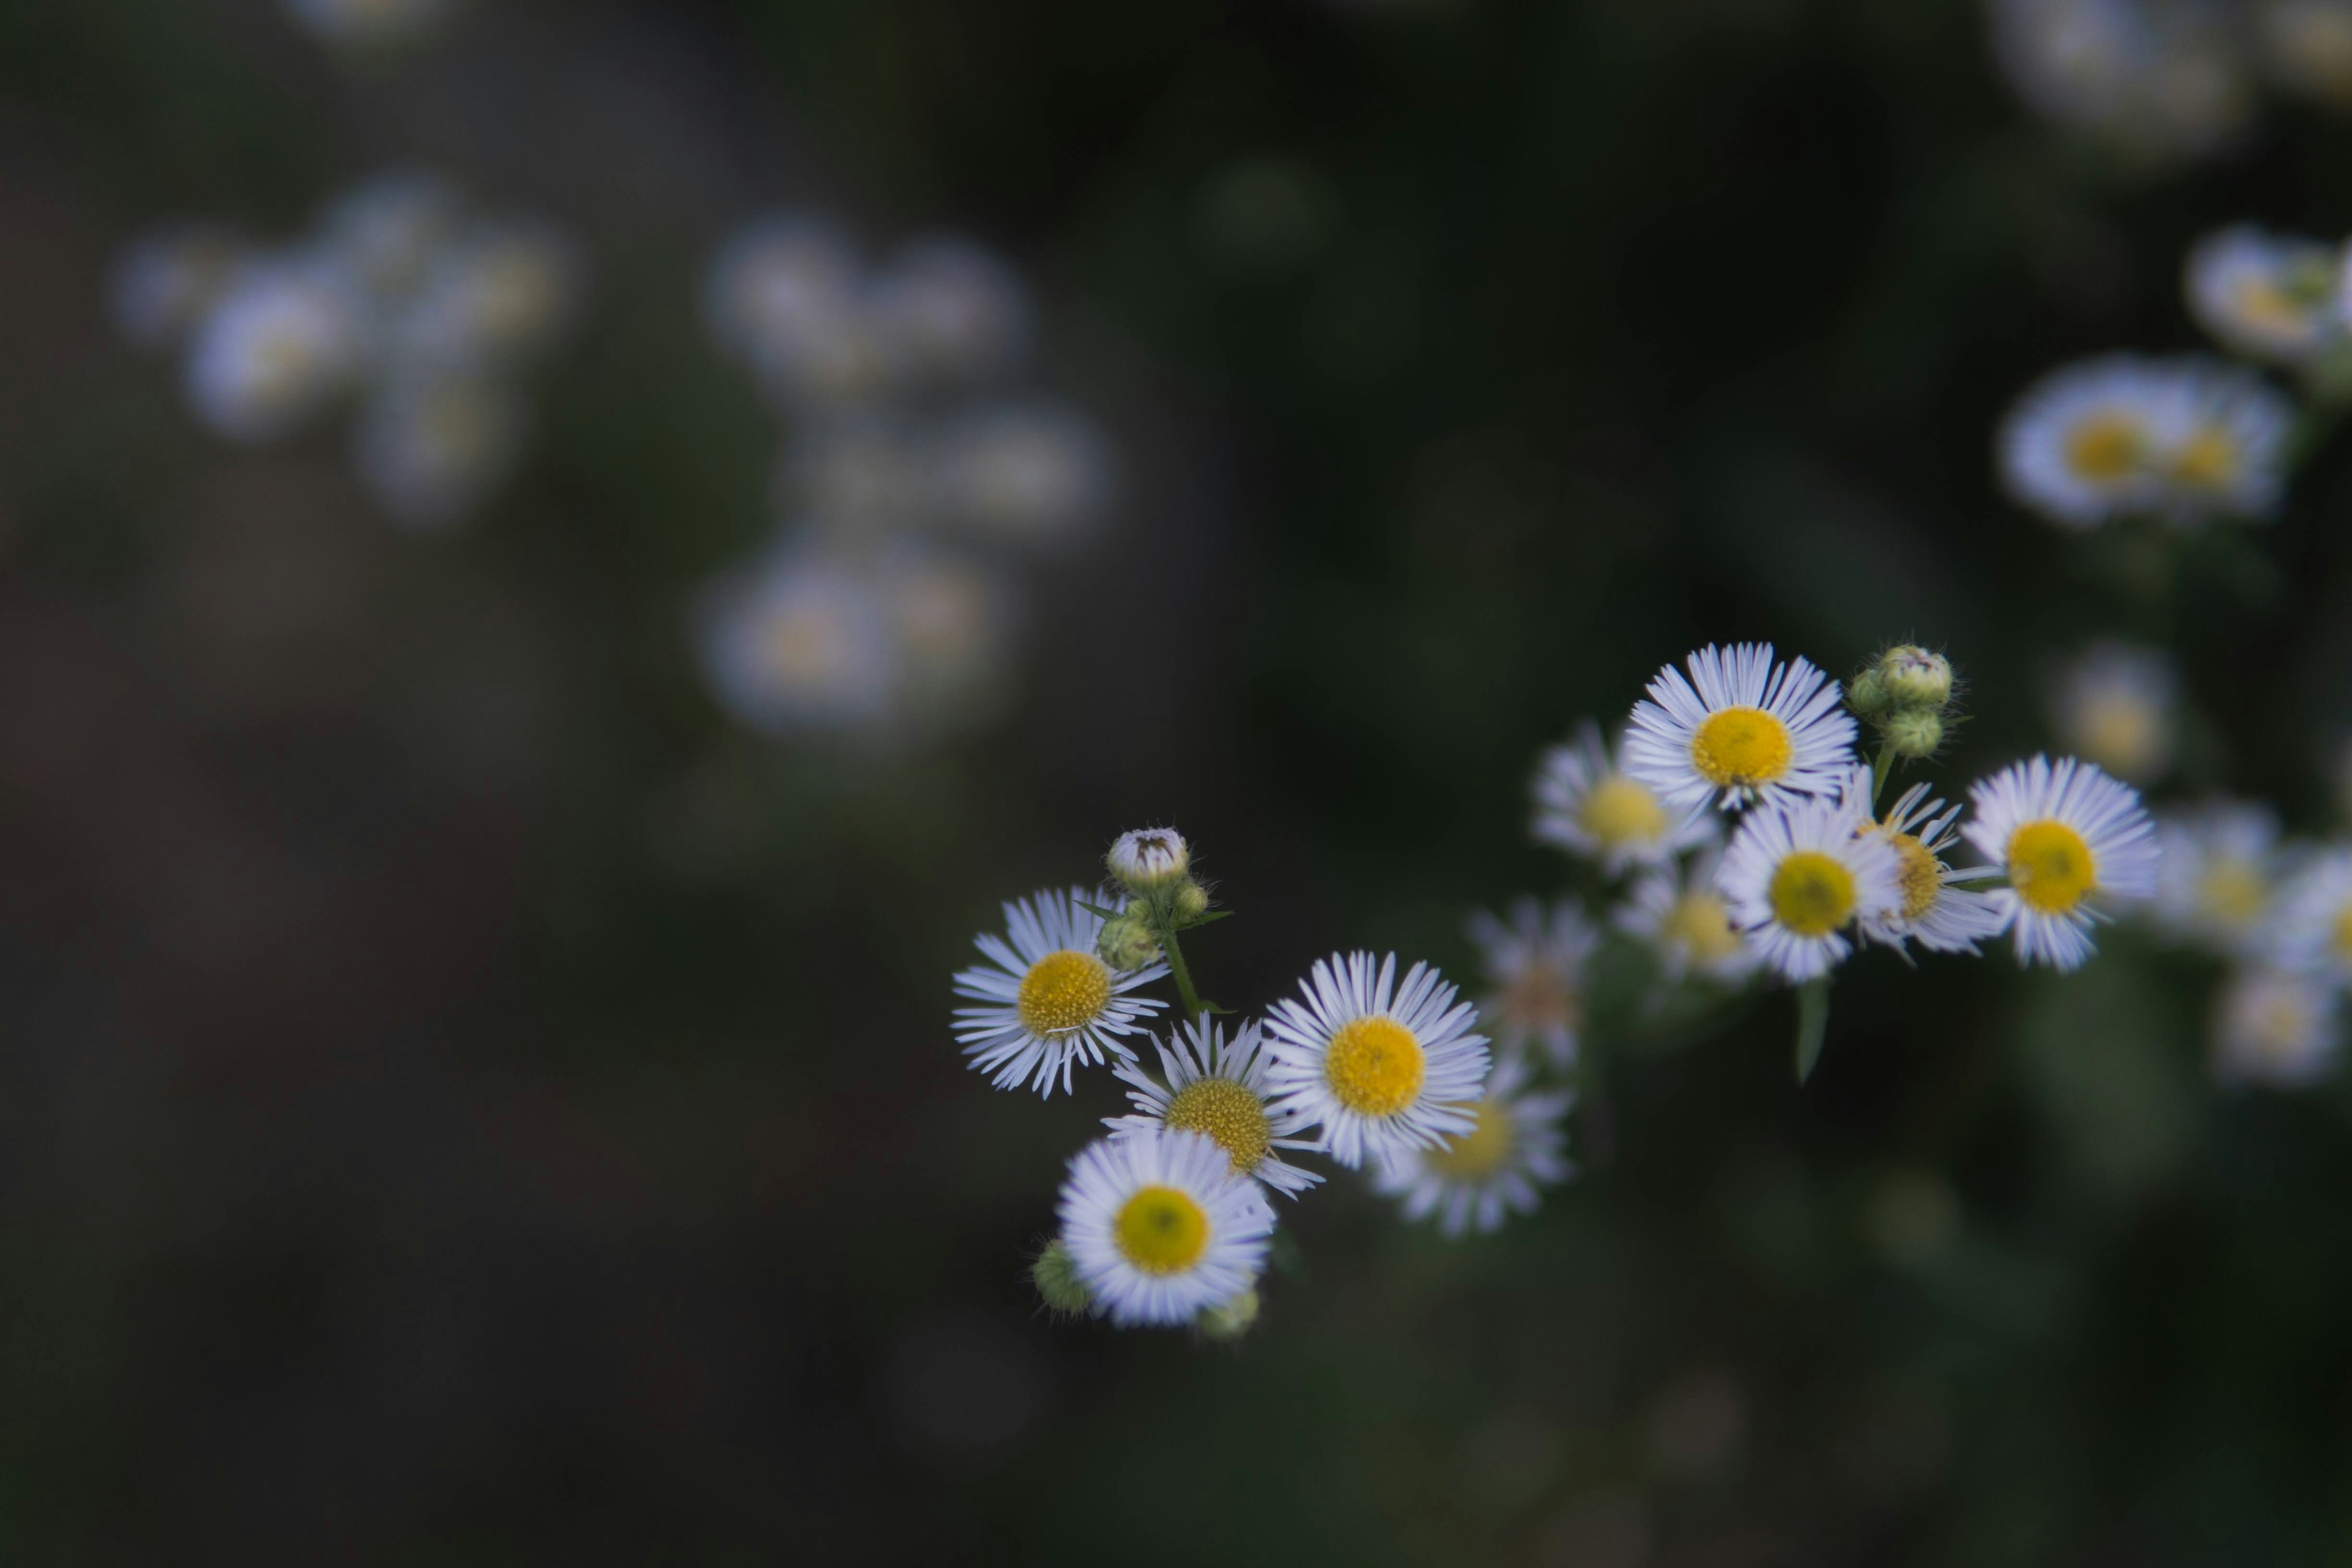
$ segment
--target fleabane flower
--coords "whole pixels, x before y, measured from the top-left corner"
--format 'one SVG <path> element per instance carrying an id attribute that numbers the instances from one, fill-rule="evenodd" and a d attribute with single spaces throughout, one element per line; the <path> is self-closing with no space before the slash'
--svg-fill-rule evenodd
<path id="1" fill-rule="evenodd" d="M 1612 916 L 1618 928 L 1650 946 L 1665 978 L 1675 983 L 1688 978 L 1732 985 L 1748 979 L 1759 963 L 1732 921 L 1729 906 L 1715 881 L 1724 851 L 1720 844 L 1704 848 L 1685 862 L 1645 870 L 1633 884 L 1626 901 Z"/>
<path id="2" fill-rule="evenodd" d="M 1573 1064 L 1584 1015 L 1585 969 L 1598 935 L 1577 904 L 1562 900 L 1547 910 L 1531 897 L 1514 905 L 1508 923 L 1483 910 L 1471 916 L 1467 931 L 1479 950 L 1489 989 L 1479 1000 L 1479 1015 L 1497 1049 L 1507 1057 L 1538 1042 L 1551 1061 L 1564 1068 Z"/>
<path id="3" fill-rule="evenodd" d="M 1842 689 L 1802 658 L 1775 665 L 1770 644 L 1742 644 L 1725 648 L 1710 645 L 1685 660 L 1688 674 L 1669 665 L 1648 684 L 1648 699 L 1636 703 L 1622 747 L 1625 773 L 1648 786 L 1670 807 L 1716 801 L 1727 809 L 1740 804 L 1769 804 L 1836 792 L 1851 763 L 1856 724 L 1842 705 Z"/>
<path id="4" fill-rule="evenodd" d="M 1089 895 L 1075 887 L 1066 892 L 1047 889 L 1028 900 L 1005 904 L 1006 934 L 982 933 L 975 943 L 991 963 L 961 971 L 955 976 L 955 993 L 982 1005 L 955 1009 L 956 1037 L 975 1068 L 990 1074 L 994 1087 L 1009 1089 L 1025 1081 L 1042 1095 L 1051 1095 L 1057 1076 L 1067 1093 L 1075 1066 L 1133 1054 L 1119 1037 L 1144 1027 L 1143 1019 L 1165 1004 L 1130 993 L 1167 973 L 1164 963 L 1124 973 L 1113 971 L 1095 952 L 1102 919 L 1083 907 Z"/>
<path id="5" fill-rule="evenodd" d="M 1509 1213 L 1532 1214 L 1540 1204 L 1539 1188 L 1559 1185 L 1574 1174 L 1574 1167 L 1565 1155 L 1561 1121 L 1575 1099 L 1571 1091 L 1530 1091 L 1531 1070 L 1525 1061 L 1507 1060 L 1497 1066 L 1483 1096 L 1471 1106 L 1473 1128 L 1435 1148 L 1419 1149 L 1382 1162 L 1373 1179 L 1378 1192 L 1402 1199 L 1402 1214 L 1411 1222 L 1435 1215 L 1441 1232 L 1448 1237 L 1496 1230 Z"/>
<path id="6" fill-rule="evenodd" d="M 1908 787 L 1882 817 L 1873 817 L 1870 801 L 1872 773 L 1868 768 L 1856 768 L 1844 800 L 1848 812 L 1858 818 L 1863 832 L 1876 834 L 1895 850 L 1900 900 L 1895 910 L 1861 920 L 1861 932 L 1872 942 L 1901 950 L 1910 941 L 1934 952 L 1977 953 L 1978 943 L 1999 934 L 2006 921 L 2001 909 L 1988 894 L 1956 885 L 1998 875 L 1990 867 L 1953 868 L 1942 857 L 1958 839 L 1961 806 L 1943 804 L 1924 783 Z"/>
<path id="7" fill-rule="evenodd" d="M 2336 248 L 2305 237 L 2275 236 L 2253 225 L 2235 225 L 2206 236 L 2189 250 L 2184 271 L 2188 307 L 2200 324 L 2228 349 L 2249 357 L 2287 365 L 2305 363 L 2341 342 L 2344 331 L 2339 289 L 2339 258 Z"/>
<path id="8" fill-rule="evenodd" d="M 1274 1215 L 1255 1183 L 1234 1171 L 1228 1152 L 1203 1132 L 1149 1129 L 1092 1143 L 1073 1160 L 1057 1204 L 1062 1239 L 1096 1305 L 1119 1325 L 1179 1324 L 1249 1289 L 1262 1270 Z"/>
<path id="9" fill-rule="evenodd" d="M 1291 1197 L 1323 1180 L 1320 1173 L 1284 1163 L 1277 1150 L 1315 1150 L 1317 1140 L 1294 1136 L 1312 1124 L 1302 1110 L 1276 1111 L 1269 1107 L 1271 1062 L 1258 1021 L 1243 1022 L 1229 1039 L 1223 1026 L 1205 1014 L 1172 1032 L 1167 1043 L 1154 1042 L 1164 1078 L 1156 1079 L 1139 1061 L 1129 1058 L 1114 1064 L 1114 1075 L 1128 1085 L 1137 1113 L 1105 1121 L 1115 1136 L 1155 1129 L 1204 1133 L 1228 1153 L 1234 1172 L 1255 1178 L 1273 1190 Z"/>
<path id="10" fill-rule="evenodd" d="M 2278 1088 L 2302 1087 L 2317 1080 L 2335 1066 L 2343 1044 L 2337 988 L 2315 975 L 2259 967 L 2234 973 L 2217 998 L 2212 1021 L 2211 1064 L 2215 1078 L 2224 1083 L 2255 1083 Z"/>
<path id="11" fill-rule="evenodd" d="M 2178 365 L 2170 390 L 2165 443 L 2157 458 L 2166 486 L 2158 515 L 2174 523 L 2195 523 L 2217 517 L 2263 521 L 2276 513 L 2285 490 L 2287 448 L 2296 417 L 2294 404 L 2258 374 L 2243 367 L 2191 359 Z"/>
<path id="12" fill-rule="evenodd" d="M 2352 847 L 2336 845 L 2314 857 L 2294 874 L 2279 894 L 2261 940 L 2263 951 L 2274 965 L 2319 975 L 2339 984 L 2352 980 Z"/>
<path id="13" fill-rule="evenodd" d="M 2063 367 L 2029 388 L 2003 422 L 1998 443 L 2001 479 L 2014 499 L 2063 526 L 2087 529 L 2119 516 L 2141 514 L 2188 524 L 2219 515 L 2261 519 L 2274 510 L 2283 489 L 2284 448 L 2294 417 L 2289 400 L 2251 371 L 2200 357 L 2164 361 L 2116 354 Z"/>
<path id="14" fill-rule="evenodd" d="M 2218 799 L 2191 810 L 2166 815 L 2158 823 L 2159 871 L 2153 912 L 2158 924 L 2171 936 L 2224 956 L 2250 955 L 2260 942 L 2280 875 L 2279 830 L 2276 816 L 2264 805 Z"/>
<path id="15" fill-rule="evenodd" d="M 2056 677 L 2048 698 L 2053 731 L 2063 746 L 2121 779 L 2138 785 L 2152 783 L 2166 772 L 2173 761 L 2179 726 L 2177 671 L 2168 657 L 2158 650 L 2104 641 L 2092 646 Z"/>
<path id="16" fill-rule="evenodd" d="M 1732 839 L 1716 878 L 1733 921 L 1759 959 L 1793 983 L 1823 976 L 1853 951 L 1844 932 L 1858 922 L 1881 922 L 1899 915 L 1904 907 L 1901 857 L 1887 837 L 1864 827 L 1840 797 L 1759 809 L 1747 815 Z"/>
<path id="17" fill-rule="evenodd" d="M 1486 1038 L 1471 1030 L 1475 1009 L 1456 1002 L 1456 990 L 1426 964 L 1416 963 L 1398 984 L 1393 953 L 1376 962 L 1368 952 L 1318 960 L 1301 987 L 1301 998 L 1277 1001 L 1265 1022 L 1272 1039 L 1274 1111 L 1320 1126 L 1319 1142 L 1339 1164 L 1357 1169 L 1366 1161 L 1400 1155 L 1471 1131 L 1475 1119 L 1462 1105 L 1477 1098 L 1491 1064 Z"/>
<path id="18" fill-rule="evenodd" d="M 2159 853 L 2151 821 L 2136 791 L 2074 757 L 2053 762 L 2037 754 L 1971 786 L 1974 815 L 1964 831 L 1972 847 L 2005 869 L 2009 885 L 1990 895 L 2003 910 L 2021 962 L 2042 962 L 2063 971 L 2079 967 L 2095 950 L 2088 933 L 2115 902 L 2149 899 L 2155 892 Z"/>
<path id="19" fill-rule="evenodd" d="M 1656 865 L 1715 836 L 1717 822 L 1701 801 L 1669 808 L 1651 785 L 1633 777 L 1617 764 L 1596 722 L 1582 721 L 1570 742 L 1549 749 L 1541 759 L 1532 785 L 1536 810 L 1531 830 L 1536 839 L 1597 861 L 1612 876 L 1633 865 Z"/>

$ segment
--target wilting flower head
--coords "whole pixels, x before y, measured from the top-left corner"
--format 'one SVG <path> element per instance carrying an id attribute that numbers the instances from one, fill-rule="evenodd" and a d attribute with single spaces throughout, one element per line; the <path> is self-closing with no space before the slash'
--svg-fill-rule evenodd
<path id="1" fill-rule="evenodd" d="M 2258 968 L 2235 973 L 2217 998 L 2213 1015 L 2211 1056 L 2214 1077 L 2225 1083 L 2255 1083 L 2279 1088 L 2299 1088 L 2319 1079 L 2333 1068 L 2344 1046 L 2337 988 L 2311 974 Z"/>
<path id="2" fill-rule="evenodd" d="M 1545 752 L 1532 784 L 1536 808 L 1532 829 L 1536 838 L 1595 860 L 1613 875 L 1632 865 L 1660 865 L 1685 849 L 1710 840 L 1717 831 L 1716 819 L 1703 801 L 1669 808 L 1653 786 L 1632 776 L 1614 761 L 1597 724 L 1589 719 L 1580 722 L 1572 741 Z"/>
<path id="3" fill-rule="evenodd" d="M 2077 969 L 2095 950 L 2088 933 L 2114 904 L 2151 899 L 2156 890 L 2159 854 L 2151 820 L 2136 792 L 2085 763 L 2036 756 L 1976 784 L 1970 793 L 1975 814 L 1964 831 L 1972 846 L 2006 870 L 2009 885 L 1991 895 L 2011 921 L 2020 961 L 2044 963 L 2061 970 Z"/>
<path id="4" fill-rule="evenodd" d="M 2190 311 L 2209 332 L 2235 353 L 2283 364 L 2301 364 L 2342 342 L 2345 333 L 2339 283 L 2341 264 L 2337 247 L 2297 237 L 2276 237 L 2252 225 L 2238 225 L 2208 235 L 2190 249 L 2186 266 L 2186 292 Z"/>
<path id="5" fill-rule="evenodd" d="M 529 419 L 520 397 L 501 382 L 466 375 L 425 376 L 394 382 L 379 389 L 362 408 L 352 437 L 356 470 L 368 491 L 394 520 L 428 530 L 448 526 L 468 518 L 508 475 L 520 454 Z"/>
<path id="6" fill-rule="evenodd" d="M 2168 813 L 2158 821 L 2158 839 L 2161 858 L 2154 916 L 2169 935 L 2225 957 L 2248 955 L 2259 949 L 2283 870 L 2276 816 L 2265 805 L 2219 799 L 2189 810 Z"/>
<path id="7" fill-rule="evenodd" d="M 364 308 L 348 282 L 333 270 L 301 258 L 255 264 L 242 271 L 195 334 L 185 370 L 187 391 L 198 416 L 222 437 L 261 443 L 291 434 L 350 390 L 364 364 L 367 351 Z"/>
<path id="8" fill-rule="evenodd" d="M 1181 1324 L 1249 1290 L 1262 1269 L 1274 1218 L 1257 1184 L 1234 1171 L 1226 1151 L 1202 1132 L 1146 1129 L 1097 1142 L 1074 1159 L 1058 1205 L 1062 1238 L 1096 1303 L 1118 1325 Z"/>
<path id="9" fill-rule="evenodd" d="M 251 245 L 226 226 L 189 222 L 163 226 L 138 238 L 120 255 L 110 271 L 108 286 L 109 307 L 115 325 L 127 340 L 144 350 L 173 347 L 194 330 L 233 282 L 252 254 Z"/>
<path id="10" fill-rule="evenodd" d="M 2160 652 L 2110 641 L 2092 645 L 2057 677 L 2048 700 L 2053 730 L 2062 745 L 2126 782 L 2146 784 L 2160 777 L 2172 764 L 2179 731 L 2178 678 L 2169 657 Z"/>
<path id="11" fill-rule="evenodd" d="M 1519 1059 L 1498 1063 L 1481 1098 L 1468 1108 L 1475 1121 L 1470 1130 L 1432 1148 L 1414 1149 L 1383 1161 L 1373 1177 L 1378 1191 L 1402 1199 L 1404 1217 L 1414 1222 L 1435 1215 L 1442 1233 L 1447 1237 L 1499 1229 L 1507 1213 L 1532 1214 L 1540 1205 L 1539 1188 L 1560 1184 L 1575 1173 L 1563 1152 L 1564 1136 L 1560 1122 L 1575 1099 L 1570 1091 L 1534 1091 L 1530 1067 Z"/>
<path id="12" fill-rule="evenodd" d="M 1107 856 L 1107 866 L 1115 881 L 1133 891 L 1145 892 L 1170 887 L 1185 879 L 1190 868 L 1190 849 L 1182 836 L 1171 828 L 1144 828 L 1120 834 Z"/>

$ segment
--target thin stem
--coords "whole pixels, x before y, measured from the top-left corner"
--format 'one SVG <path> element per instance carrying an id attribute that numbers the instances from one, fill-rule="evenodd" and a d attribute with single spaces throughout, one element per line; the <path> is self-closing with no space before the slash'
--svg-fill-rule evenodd
<path id="1" fill-rule="evenodd" d="M 1895 758 L 1893 743 L 1890 740 L 1883 742 L 1873 766 L 1873 787 L 1871 804 L 1874 813 L 1886 777 L 1891 773 Z"/>
<path id="2" fill-rule="evenodd" d="M 1795 1074 L 1800 1086 L 1808 1081 L 1818 1061 L 1824 1044 L 1829 1013 L 1829 981 L 1825 976 L 1802 983 L 1798 988 L 1799 1015 L 1795 1046 Z"/>
<path id="3" fill-rule="evenodd" d="M 1196 992 L 1176 933 L 1171 924 L 1155 917 L 1154 930 L 1184 1006 L 1184 1017 L 1188 1022 L 1198 1019 L 1203 1011 L 1202 1005 Z"/>

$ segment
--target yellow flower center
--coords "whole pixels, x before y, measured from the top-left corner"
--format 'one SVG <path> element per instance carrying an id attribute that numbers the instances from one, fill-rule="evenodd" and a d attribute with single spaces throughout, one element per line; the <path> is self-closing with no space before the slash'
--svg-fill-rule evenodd
<path id="1" fill-rule="evenodd" d="M 2192 488 L 2213 489 L 2227 485 L 2236 475 L 2240 466 L 2239 449 L 2230 432 L 2221 426 L 2208 425 L 2196 431 L 2172 453 L 2169 467 L 2175 481 Z"/>
<path id="2" fill-rule="evenodd" d="M 1576 1029 L 1581 1019 L 1581 998 L 1549 963 L 1531 962 L 1504 986 L 1498 997 L 1496 1010 L 1505 1021 L 1518 1028 L 1536 1033 L 1553 1028 Z"/>
<path id="3" fill-rule="evenodd" d="M 2209 865 L 2197 888 L 2197 900 L 2201 912 L 2217 924 L 2230 928 L 2246 927 L 2260 917 L 2267 902 L 2268 887 L 2259 869 L 2242 860 L 2223 859 Z"/>
<path id="4" fill-rule="evenodd" d="M 1360 1114 L 1376 1117 L 1394 1116 L 1414 1101 L 1425 1073 L 1424 1053 L 1412 1031 L 1385 1015 L 1354 1018 L 1335 1032 L 1324 1061 L 1326 1081 L 1341 1105 Z"/>
<path id="5" fill-rule="evenodd" d="M 1183 1273 L 1197 1264 L 1208 1247 L 1209 1218 L 1198 1202 L 1184 1191 L 1161 1184 L 1139 1187 L 1119 1208 L 1114 1223 L 1115 1242 L 1123 1258 L 1139 1271 L 1154 1277 Z"/>
<path id="6" fill-rule="evenodd" d="M 2104 698 L 2094 702 L 2081 719 L 2080 750 L 2095 763 L 2122 777 L 2142 777 L 2154 771 L 2163 755 L 2166 744 L 2163 715 L 2154 705 L 2131 698 Z"/>
<path id="7" fill-rule="evenodd" d="M 1727 905 L 1719 896 L 1707 892 L 1694 892 L 1678 899 L 1668 913 L 1661 928 L 1668 940 L 1684 947 L 1693 963 L 1704 967 L 1715 966 L 1736 955 L 1741 945 L 1739 935 L 1730 922 Z"/>
<path id="8" fill-rule="evenodd" d="M 2277 280 L 2259 274 L 2243 278 L 2231 295 L 2231 309 L 2246 322 L 2261 329 L 2285 334 L 2300 333 L 2308 321 L 2311 304 Z"/>
<path id="9" fill-rule="evenodd" d="M 2336 916 L 2331 932 L 2332 946 L 2337 962 L 2352 967 L 2352 904 L 2347 904 Z"/>
<path id="10" fill-rule="evenodd" d="M 1856 891 L 1852 873 L 1837 858 L 1820 851 L 1798 850 L 1783 858 L 1774 872 L 1769 889 L 1769 899 L 1776 921 L 1797 935 L 1807 938 L 1821 938 L 1843 926 L 1853 916 Z"/>
<path id="11" fill-rule="evenodd" d="M 1941 893 L 1943 866 L 1916 835 L 1895 833 L 1888 837 L 1898 856 L 1898 879 L 1902 899 L 1902 919 L 1907 922 L 1916 922 L 1932 909 Z"/>
<path id="12" fill-rule="evenodd" d="M 1472 1130 L 1422 1155 L 1426 1167 L 1438 1175 L 1458 1181 L 1475 1181 L 1490 1175 L 1503 1166 L 1513 1150 L 1515 1131 L 1509 1110 L 1498 1101 L 1489 1098 L 1469 1107 L 1476 1117 Z"/>
<path id="13" fill-rule="evenodd" d="M 1787 727 L 1778 717 L 1754 707 L 1738 706 L 1716 711 L 1700 724 L 1690 743 L 1691 759 L 1700 774 L 1717 786 L 1753 786 L 1775 782 L 1786 773 L 1792 758 L 1792 742 Z"/>
<path id="14" fill-rule="evenodd" d="M 2096 864 L 2088 845 L 2076 829 L 2056 820 L 2042 820 L 2023 825 L 2013 832 L 2008 847 L 2007 866 L 2011 888 L 2027 905 L 2042 913 L 2062 914 L 2073 911 L 2096 886 Z"/>
<path id="15" fill-rule="evenodd" d="M 1108 967 L 1095 954 L 1070 950 L 1062 950 L 1048 953 L 1033 964 L 1023 979 L 1017 994 L 1016 1011 L 1022 1024 L 1034 1035 L 1046 1037 L 1069 1034 L 1092 1023 L 1101 1016 L 1112 995 L 1112 977 Z"/>
<path id="16" fill-rule="evenodd" d="M 2077 477 L 2097 483 L 2112 483 L 2128 477 L 2139 465 L 2145 441 L 2140 422 L 2131 415 L 2119 412 L 2099 412 L 2083 417 L 2067 434 L 2063 447 L 2064 461 Z"/>
<path id="17" fill-rule="evenodd" d="M 1162 1121 L 1167 1128 L 1204 1133 L 1229 1153 L 1235 1173 L 1249 1172 L 1271 1152 L 1271 1127 L 1259 1098 L 1244 1084 L 1226 1079 L 1209 1078 L 1195 1080 L 1174 1092 Z"/>
<path id="18" fill-rule="evenodd" d="M 778 680 L 791 687 L 820 686 L 836 677 L 852 660 L 850 631 L 841 617 L 824 607 L 804 603 L 791 606 L 772 619 L 759 641 L 769 672 Z"/>
<path id="19" fill-rule="evenodd" d="M 1606 849 L 1654 841 L 1664 834 L 1668 825 L 1668 816 L 1649 788 L 1626 775 L 1612 773 L 1598 781 L 1582 800 L 1578 816 L 1580 826 Z"/>

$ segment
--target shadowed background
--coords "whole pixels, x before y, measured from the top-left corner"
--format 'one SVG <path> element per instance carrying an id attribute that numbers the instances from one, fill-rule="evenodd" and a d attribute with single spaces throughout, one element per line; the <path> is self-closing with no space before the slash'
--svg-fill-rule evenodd
<path id="1" fill-rule="evenodd" d="M 2202 715 L 2180 790 L 2226 784 L 2326 827 L 2326 751 L 2352 714 L 2346 473 L 2324 457 L 2258 548 L 2217 542 L 2153 600 L 1992 492 L 1990 431 L 2017 386 L 2074 353 L 2188 346 L 2177 260 L 2196 234 L 2239 217 L 2333 236 L 2352 222 L 2352 130 L 2288 103 L 2221 163 L 2156 173 L 2106 161 L 2032 121 L 1996 76 L 1980 13 L 1954 0 L 1337 5 L 486 1 L 395 58 L 338 60 L 263 0 L 20 0 L 0 16 L 0 1539 L 11 1561 L 1496 1562 L 1591 1565 L 2309 1563 L 2352 1551 L 2347 1096 L 2213 1095 L 2200 1059 L 2206 973 L 2125 933 L 2072 982 L 1984 962 L 1870 963 L 1841 984 L 1821 1075 L 1792 1088 L 1785 996 L 1683 1049 L 1617 1055 L 1571 1128 L 1583 1178 L 1496 1237 L 1453 1245 L 1405 1227 L 1343 1173 L 1295 1211 L 1307 1265 L 1239 1348 L 1044 1321 L 1023 1278 L 1066 1159 L 1120 1102 L 1099 1072 L 1070 1101 L 992 1092 L 951 1047 L 949 979 L 1003 898 L 1086 879 L 1118 829 L 1175 822 L 1237 913 L 1191 949 L 1209 991 L 1254 1011 L 1333 948 L 1392 947 L 1471 978 L 1465 912 L 1566 879 L 1525 837 L 1527 769 L 1582 713 L 1614 721 L 1657 666 L 1706 641 L 1763 637 L 1843 672 L 1892 637 L 1946 646 L 1972 685 L 1947 790 L 2043 743 L 2042 681 L 2094 636 L 2169 643 Z M 1040 295 L 1047 368 L 1118 442 L 1122 496 L 1110 527 L 1036 579 L 1016 701 L 997 725 L 921 750 L 763 740 L 735 728 L 706 695 L 685 630 L 692 594 L 765 535 L 773 426 L 697 314 L 707 257 L 746 217 L 814 205 L 879 244 L 946 222 L 999 246 Z M 589 309 L 539 398 L 533 458 L 472 529 L 419 538 L 373 516 L 327 436 L 251 452 L 201 433 L 163 366 L 113 340 L 100 283 L 117 248 L 158 217 L 202 214 L 281 234 L 362 175 L 415 165 L 571 225 L 593 258 Z"/>

